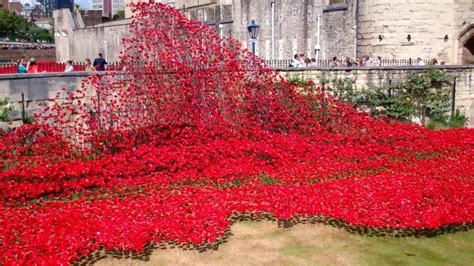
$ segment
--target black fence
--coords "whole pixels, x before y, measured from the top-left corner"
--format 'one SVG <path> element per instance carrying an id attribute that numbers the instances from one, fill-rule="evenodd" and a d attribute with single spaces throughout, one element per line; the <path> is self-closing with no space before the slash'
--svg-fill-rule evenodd
<path id="1" fill-rule="evenodd" d="M 371 60 L 366 64 L 360 66 L 362 67 L 366 66 L 367 67 L 381 67 L 404 66 L 412 66 L 433 65 L 432 60 L 423 59 L 421 63 L 414 59 L 410 58 L 408 59 L 389 59 L 375 60 Z M 293 61 L 292 59 L 286 59 L 282 60 L 264 60 L 266 66 L 272 68 L 279 68 L 292 67 L 291 65 Z M 333 61 L 330 59 L 320 59 L 313 62 L 302 66 L 300 65 L 297 67 L 335 67 Z M 346 67 L 347 65 L 342 62 L 338 67 Z M 351 66 L 357 66 L 356 64 Z"/>

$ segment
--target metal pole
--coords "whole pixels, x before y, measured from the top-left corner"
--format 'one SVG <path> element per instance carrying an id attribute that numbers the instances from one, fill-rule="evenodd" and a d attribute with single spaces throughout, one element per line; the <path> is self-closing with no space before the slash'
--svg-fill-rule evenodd
<path id="1" fill-rule="evenodd" d="M 319 65 L 320 48 L 320 20 L 320 16 L 318 13 L 317 20 L 317 36 L 316 53 L 316 60 Z"/>
<path id="2" fill-rule="evenodd" d="M 257 40 L 256 39 L 252 39 L 252 49 L 253 55 L 256 55 L 256 44 Z"/>
<path id="3" fill-rule="evenodd" d="M 108 52 L 107 41 L 105 41 L 103 42 L 104 46 L 104 51 L 105 57 L 105 61 L 108 62 Z"/>
<path id="4" fill-rule="evenodd" d="M 23 123 L 26 123 L 26 117 L 25 102 L 25 97 L 23 91 L 21 94 L 22 113 L 22 119 Z"/>
<path id="5" fill-rule="evenodd" d="M 272 35 L 271 39 L 272 43 L 271 58 L 273 60 L 275 60 L 275 1 L 273 0 L 271 2 L 271 29 Z"/>
<path id="6" fill-rule="evenodd" d="M 359 43 L 358 43 L 359 25 L 359 0 L 356 0 L 355 5 L 355 30 L 354 47 L 354 59 L 357 60 L 357 59 L 358 53 L 357 55 L 358 47 Z"/>
<path id="7" fill-rule="evenodd" d="M 223 24 L 219 24 L 219 28 L 220 38 L 222 41 L 224 36 L 223 35 L 224 24 L 223 26 Z"/>
<path id="8" fill-rule="evenodd" d="M 451 109 L 451 117 L 454 117 L 456 109 L 455 103 L 456 101 L 456 86 L 457 78 L 455 75 L 452 88 L 452 92 Z"/>

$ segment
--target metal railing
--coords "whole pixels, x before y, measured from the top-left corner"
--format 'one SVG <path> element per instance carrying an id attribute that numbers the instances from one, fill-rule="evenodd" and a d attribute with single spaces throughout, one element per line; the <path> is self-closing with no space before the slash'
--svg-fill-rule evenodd
<path id="1" fill-rule="evenodd" d="M 260 62 L 252 60 L 248 61 L 241 61 L 240 64 L 243 69 L 238 69 L 238 71 L 247 70 L 260 71 L 262 66 L 265 66 L 272 69 L 286 68 L 290 67 L 293 60 L 287 59 L 289 60 L 265 60 Z M 364 67 L 394 67 L 415 66 L 419 66 L 416 59 L 386 59 L 369 63 Z M 64 72 L 66 67 L 66 63 L 46 62 L 38 62 L 38 72 Z M 17 64 L 13 61 L 8 63 L 0 63 L 0 74 L 13 74 L 18 73 L 17 68 Z M 335 67 L 332 60 L 325 60 L 321 59 L 313 63 L 302 66 L 300 64 L 297 68 L 315 67 L 324 68 L 328 68 Z M 210 65 L 206 64 L 203 65 L 199 64 L 191 63 L 185 67 L 187 70 L 192 69 L 198 70 L 203 69 L 211 69 L 215 68 L 219 69 L 219 66 L 211 64 Z M 107 71 L 118 71 L 123 70 L 123 66 L 118 62 L 110 62 L 107 66 Z M 77 62 L 73 63 L 74 71 L 85 71 L 85 62 Z M 424 65 L 433 65 L 429 60 L 423 60 Z M 174 69 L 171 67 L 167 67 L 167 72 Z M 338 65 L 338 67 L 348 67 L 343 64 L 342 65 Z M 353 65 L 350 67 L 357 67 L 359 66 Z M 177 71 L 180 69 L 176 69 L 173 71 Z"/>
<path id="2" fill-rule="evenodd" d="M 415 66 L 419 65 L 416 59 L 409 58 L 407 59 L 390 59 L 374 60 L 370 60 L 368 64 L 363 65 L 369 67 L 382 67 L 405 66 Z M 293 59 L 285 59 L 281 60 L 264 60 L 266 66 L 272 68 L 279 68 L 292 67 Z M 335 67 L 333 61 L 329 59 L 320 59 L 312 63 L 297 67 Z M 423 65 L 432 65 L 432 60 L 424 59 L 426 60 L 422 60 Z M 341 65 L 337 65 L 340 67 L 346 67 L 347 65 L 342 62 Z M 358 65 L 353 65 L 351 66 L 355 67 Z"/>

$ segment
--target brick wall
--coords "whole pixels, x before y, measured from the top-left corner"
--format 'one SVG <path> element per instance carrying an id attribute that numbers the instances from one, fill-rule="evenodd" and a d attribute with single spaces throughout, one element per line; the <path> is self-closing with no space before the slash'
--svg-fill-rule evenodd
<path id="1" fill-rule="evenodd" d="M 0 50 L 0 61 L 6 61 L 10 60 L 11 62 L 15 62 L 21 58 L 21 57 L 34 58 L 38 61 L 50 61 L 55 62 L 56 60 L 56 54 L 55 49 L 47 49 L 39 50 L 33 49 L 29 49 L 27 50 Z"/>

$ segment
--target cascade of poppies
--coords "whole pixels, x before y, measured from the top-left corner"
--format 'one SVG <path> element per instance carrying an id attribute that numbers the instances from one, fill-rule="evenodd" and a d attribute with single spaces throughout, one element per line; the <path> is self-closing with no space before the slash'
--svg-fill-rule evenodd
<path id="1" fill-rule="evenodd" d="M 244 219 L 269 218 L 284 227 L 297 223 L 324 223 L 364 235 L 433 236 L 443 233 L 472 229 L 474 220 L 474 129 L 432 131 L 416 125 L 391 122 L 359 113 L 350 106 L 325 93 L 324 87 L 309 82 L 300 86 L 291 85 L 232 39 L 221 39 L 213 29 L 187 18 L 177 10 L 161 3 L 133 3 L 134 16 L 130 25 L 130 36 L 123 40 L 124 48 L 120 58 L 125 71 L 110 75 L 93 75 L 74 91 L 61 91 L 36 118 L 36 122 L 0 136 L 0 265 L 51 264 L 67 264 L 83 260 L 91 262 L 101 258 L 104 252 L 126 255 L 146 254 L 154 247 L 177 247 L 204 250 L 216 247 L 227 239 L 231 223 Z"/>

